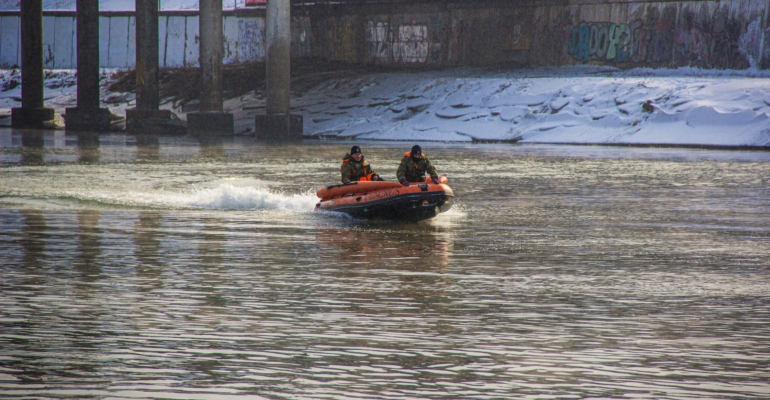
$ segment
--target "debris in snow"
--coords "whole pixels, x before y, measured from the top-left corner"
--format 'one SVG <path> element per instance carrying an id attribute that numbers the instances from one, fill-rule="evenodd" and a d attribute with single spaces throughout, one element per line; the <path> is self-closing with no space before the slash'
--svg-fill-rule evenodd
<path id="1" fill-rule="evenodd" d="M 651 100 L 647 100 L 644 104 L 643 102 L 642 109 L 643 111 L 648 113 L 652 113 L 655 109 L 654 105 L 653 105 Z"/>

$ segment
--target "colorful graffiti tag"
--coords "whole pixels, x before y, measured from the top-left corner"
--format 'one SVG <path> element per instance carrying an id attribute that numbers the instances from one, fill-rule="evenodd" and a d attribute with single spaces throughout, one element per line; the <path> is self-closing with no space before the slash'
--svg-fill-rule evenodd
<path id="1" fill-rule="evenodd" d="M 568 47 L 568 53 L 584 63 L 593 60 L 605 62 L 626 63 L 661 63 L 671 60 L 672 52 L 670 30 L 661 25 L 653 29 L 645 29 L 644 24 L 640 19 L 629 24 L 601 23 L 582 23 L 572 29 Z"/>
<path id="2" fill-rule="evenodd" d="M 568 53 L 575 56 L 579 60 L 586 62 L 593 58 L 601 60 L 615 60 L 621 63 L 626 62 L 629 58 L 631 54 L 632 36 L 631 28 L 626 24 L 602 23 L 591 23 L 593 24 L 582 23 L 572 29 L 568 47 Z"/>
<path id="3" fill-rule="evenodd" d="M 653 28 L 646 28 L 641 20 L 636 20 L 629 24 L 601 23 L 582 23 L 572 28 L 568 44 L 568 54 L 583 62 L 595 61 L 599 62 L 620 63 L 688 65 L 711 68 L 731 68 L 740 69 L 747 68 L 753 63 L 758 64 L 760 44 L 756 38 L 761 37 L 754 25 L 749 24 L 747 29 L 743 30 L 739 24 L 729 20 L 721 24 L 714 24 L 710 32 L 695 24 L 675 28 L 664 21 L 658 21 Z"/>

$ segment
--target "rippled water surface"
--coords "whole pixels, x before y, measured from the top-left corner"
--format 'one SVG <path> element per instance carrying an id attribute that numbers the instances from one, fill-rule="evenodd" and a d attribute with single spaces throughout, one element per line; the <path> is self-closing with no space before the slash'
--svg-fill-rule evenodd
<path id="1" fill-rule="evenodd" d="M 0 398 L 328 399 L 695 398 L 770 398 L 770 152 L 606 147 L 423 144 L 423 149 L 457 194 L 456 208 L 432 220 L 418 223 L 370 222 L 314 211 L 315 189 L 339 180 L 339 163 L 351 142 L 310 142 L 294 145 L 263 145 L 245 138 L 205 144 L 189 138 L 147 138 L 118 135 L 78 138 L 56 133 L 33 136 L 0 134 Z M 398 160 L 412 143 L 361 143 L 366 156 L 383 177 L 394 179 Z"/>

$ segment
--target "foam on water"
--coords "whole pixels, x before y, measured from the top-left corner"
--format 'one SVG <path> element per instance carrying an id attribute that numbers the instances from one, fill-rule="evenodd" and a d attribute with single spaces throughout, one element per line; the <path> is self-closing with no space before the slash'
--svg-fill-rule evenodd
<path id="1" fill-rule="evenodd" d="M 314 194 L 298 194 L 290 195 L 273 192 L 266 188 L 238 187 L 228 184 L 224 184 L 214 189 L 206 190 L 194 193 L 184 202 L 191 207 L 207 209 L 250 210 L 306 211 L 312 211 L 317 200 Z"/>
<path id="2" fill-rule="evenodd" d="M 289 211 L 294 212 L 308 212 L 312 211 L 317 200 L 314 195 L 309 192 L 300 194 L 287 194 L 262 187 L 243 187 L 230 184 L 222 184 L 214 188 L 193 189 L 189 192 L 155 191 L 143 191 L 129 190 L 125 192 L 97 192 L 85 193 L 81 191 L 60 193 L 61 196 L 87 202 L 95 202 L 105 205 L 115 205 L 141 208 L 146 207 L 165 209 L 237 210 Z"/>
<path id="3" fill-rule="evenodd" d="M 467 216 L 467 207 L 461 202 L 455 201 L 451 208 L 447 211 L 438 215 L 438 217 L 449 218 L 461 218 Z"/>
<path id="4" fill-rule="evenodd" d="M 188 193 L 136 193 L 131 196 L 133 201 L 142 204 L 157 206 L 166 206 L 174 208 L 191 208 L 211 210 L 257 210 L 280 211 L 312 211 L 317 200 L 311 193 L 301 194 L 285 194 L 261 187 L 240 187 L 229 184 L 222 184 L 218 187 L 198 190 Z"/>

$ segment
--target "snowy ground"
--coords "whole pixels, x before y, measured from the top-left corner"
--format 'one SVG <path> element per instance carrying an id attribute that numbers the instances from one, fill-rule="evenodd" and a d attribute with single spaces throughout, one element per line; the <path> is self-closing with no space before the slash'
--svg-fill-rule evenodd
<path id="1" fill-rule="evenodd" d="M 437 71 L 382 73 L 339 79 L 330 79 L 292 99 L 292 112 L 304 115 L 306 135 L 312 137 L 349 139 L 427 141 L 513 141 L 551 143 L 707 145 L 712 146 L 770 146 L 770 83 L 768 71 L 711 71 L 691 69 L 665 70 L 640 69 L 625 71 L 604 67 L 564 67 L 497 72 L 468 68 Z M 76 104 L 73 71 L 53 71 L 46 80 L 46 104 L 58 110 Z M 251 93 L 225 102 L 225 110 L 235 114 L 237 133 L 248 133 L 253 127 L 253 115 L 264 111 L 264 97 Z M 19 77 L 10 71 L 0 71 L 0 114 L 8 114 L 8 109 L 19 106 L 20 89 L 10 82 Z M 120 114 L 133 105 L 133 94 L 109 93 L 103 91 L 103 102 Z M 641 104 L 650 99 L 656 109 L 651 113 L 643 111 Z M 106 73 L 103 88 L 110 79 Z"/>
<path id="2" fill-rule="evenodd" d="M 770 146 L 770 81 L 745 74 L 691 70 L 636 70 L 627 72 L 595 67 L 565 67 L 498 73 L 466 69 L 438 72 L 385 74 L 350 80 L 331 81 L 312 90 L 292 104 L 306 116 L 305 130 L 309 134 L 330 137 L 350 137 L 387 140 L 430 140 L 453 141 L 488 140 L 519 140 L 527 142 L 671 144 Z M 644 112 L 641 104 L 650 99 L 657 110 L 651 113 Z"/>

